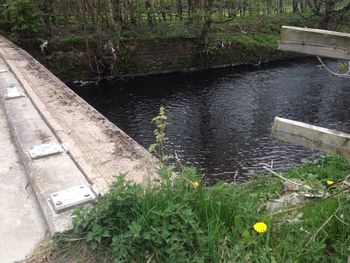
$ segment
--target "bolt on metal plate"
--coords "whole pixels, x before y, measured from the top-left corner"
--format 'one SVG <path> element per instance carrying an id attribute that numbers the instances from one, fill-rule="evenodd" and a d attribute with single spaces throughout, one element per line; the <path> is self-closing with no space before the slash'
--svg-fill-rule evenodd
<path id="1" fill-rule="evenodd" d="M 61 213 L 74 208 L 74 207 L 78 205 L 82 205 L 88 203 L 92 201 L 96 198 L 96 195 L 89 185 L 81 185 L 74 187 L 54 193 L 50 195 L 50 200 L 53 205 L 54 209 L 56 213 Z"/>
<path id="2" fill-rule="evenodd" d="M 40 144 L 42 145 L 35 146 L 28 148 L 28 151 L 30 156 L 32 160 L 35 160 L 43 158 L 48 157 L 59 154 L 64 152 L 63 148 L 58 144 Z"/>
<path id="3" fill-rule="evenodd" d="M 13 99 L 27 96 L 22 92 L 18 91 L 16 86 L 14 85 L 7 88 L 7 95 L 6 93 L 4 97 L 5 99 L 6 100 Z"/>

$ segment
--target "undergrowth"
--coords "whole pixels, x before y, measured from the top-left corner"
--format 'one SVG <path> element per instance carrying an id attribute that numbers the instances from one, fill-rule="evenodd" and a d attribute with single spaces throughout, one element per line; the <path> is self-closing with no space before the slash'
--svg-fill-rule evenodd
<path id="1" fill-rule="evenodd" d="M 77 210 L 73 231 L 55 236 L 55 250 L 62 254 L 72 255 L 84 262 L 345 262 L 349 254 L 350 236 L 350 209 L 349 194 L 336 186 L 324 188 L 330 195 L 326 198 L 311 200 L 301 206 L 273 214 L 265 209 L 266 202 L 282 194 L 283 188 L 280 180 L 270 175 L 254 177 L 249 183 L 235 186 L 225 183 L 219 183 L 210 187 L 202 186 L 196 170 L 188 167 L 180 169 L 174 177 L 174 169 L 162 164 L 158 171 L 159 180 L 156 184 L 145 186 L 127 183 L 124 176 L 117 177 L 108 194 L 99 198 L 98 202 L 90 208 L 81 208 Z M 315 162 L 308 162 L 295 169 L 290 170 L 283 175 L 290 178 L 307 178 L 312 175 L 323 184 L 327 180 L 339 180 L 350 172 L 350 162 L 336 156 L 326 156 Z M 252 226 L 257 222 L 264 222 L 267 226 L 266 233 L 257 233 Z"/>
<path id="2" fill-rule="evenodd" d="M 209 187 L 205 186 L 194 167 L 184 167 L 180 164 L 167 164 L 168 158 L 164 151 L 167 121 L 164 108 L 160 108 L 160 115 L 152 119 L 156 127 L 154 134 L 156 139 L 149 149 L 160 159 L 156 180 L 152 184 L 144 185 L 127 182 L 124 175 L 119 175 L 107 194 L 99 198 L 93 206 L 76 209 L 73 224 L 73 230 L 55 236 L 53 254 L 55 258 L 72 257 L 79 262 L 196 262 L 267 262 L 345 262 L 350 253 L 350 208 L 349 193 L 350 161 L 331 155 L 326 155 L 315 161 L 303 161 L 299 167 L 290 170 L 281 175 L 272 170 L 270 175 L 257 175 L 246 184 L 234 185 L 222 182 Z M 272 200 L 288 196 L 286 182 L 292 183 L 298 193 L 306 192 L 309 197 L 297 203 L 281 206 L 277 209 L 271 209 Z"/>

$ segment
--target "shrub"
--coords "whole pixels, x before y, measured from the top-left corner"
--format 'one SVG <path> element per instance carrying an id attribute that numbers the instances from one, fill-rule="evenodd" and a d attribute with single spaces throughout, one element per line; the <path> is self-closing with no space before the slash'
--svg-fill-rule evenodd
<path id="1" fill-rule="evenodd" d="M 9 9 L 9 23 L 13 37 L 24 36 L 31 36 L 33 33 L 37 32 L 42 24 L 42 22 L 38 12 L 37 12 L 33 6 L 32 1 L 28 0 L 16 0 L 11 2 Z"/>
<path id="2" fill-rule="evenodd" d="M 56 236 L 57 252 L 73 254 L 77 252 L 84 262 L 219 262 L 345 262 L 350 244 L 350 209 L 349 195 L 338 188 L 327 189 L 332 196 L 319 200 L 311 200 L 289 211 L 272 214 L 264 208 L 268 200 L 278 197 L 283 191 L 282 185 L 278 178 L 270 176 L 257 176 L 247 184 L 235 186 L 222 182 L 208 188 L 202 185 L 194 168 L 184 168 L 174 175 L 174 170 L 168 166 L 162 165 L 158 172 L 160 178 L 157 184 L 145 186 L 127 183 L 122 175 L 118 177 L 108 193 L 99 199 L 97 203 L 90 208 L 81 208 L 76 211 L 73 231 Z M 320 170 L 332 170 L 334 178 L 349 171 L 349 162 L 337 157 L 328 156 L 315 163 L 309 162 L 285 175 L 291 177 L 301 172 Z M 267 225 L 267 232 L 258 234 L 253 228 L 254 224 L 261 221 Z M 86 252 L 86 246 L 90 252 L 86 258 L 81 255 Z M 323 173 L 320 180 L 324 179 Z"/>
<path id="3" fill-rule="evenodd" d="M 157 181 L 149 185 L 140 185 L 126 182 L 124 174 L 117 177 L 109 192 L 90 208 L 81 208 L 76 210 L 73 231 L 56 236 L 56 241 L 61 253 L 67 249 L 72 254 L 71 246 L 65 241 L 72 240 L 92 251 L 89 262 L 194 262 L 342 262 L 348 256 L 350 241 L 350 204 L 348 195 L 341 179 L 350 172 L 350 162 L 340 157 L 326 156 L 315 162 L 305 161 L 300 167 L 288 171 L 285 176 L 303 181 L 313 188 L 311 192 L 324 194 L 322 198 L 308 201 L 276 211 L 267 210 L 267 202 L 283 195 L 284 189 L 279 178 L 268 175 L 255 176 L 248 184 L 235 186 L 225 183 L 219 183 L 210 187 L 204 186 L 194 168 L 166 164 L 168 160 L 163 150 L 166 139 L 165 130 L 167 123 L 165 109 L 161 108 L 158 116 L 151 120 L 156 126 L 155 132 L 156 142 L 149 148 L 160 157 Z M 80 258 L 82 252 L 78 250 Z"/>

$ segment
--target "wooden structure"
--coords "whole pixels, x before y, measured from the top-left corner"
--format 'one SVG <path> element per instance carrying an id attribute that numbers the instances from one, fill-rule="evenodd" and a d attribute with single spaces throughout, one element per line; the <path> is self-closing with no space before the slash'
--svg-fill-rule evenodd
<path id="1" fill-rule="evenodd" d="M 298 145 L 306 147 L 312 149 L 316 149 L 328 152 L 333 153 L 346 157 L 350 159 L 350 134 L 320 127 L 300 122 L 282 118 L 278 117 L 275 117 L 274 124 L 272 130 L 272 137 L 280 140 L 288 142 L 294 145 Z"/>
<path id="2" fill-rule="evenodd" d="M 318 56 L 323 57 L 333 58 L 345 60 L 350 60 L 350 34 L 331 31 L 317 29 L 283 26 L 281 30 L 280 39 L 278 49 L 286 51 L 289 51 Z"/>
<path id="3" fill-rule="evenodd" d="M 281 32 L 279 46 L 279 50 L 289 51 L 318 56 L 346 60 L 350 60 L 350 34 L 324 30 L 283 26 Z M 296 145 L 300 145 L 312 149 L 316 149 L 340 155 L 350 159 L 350 134 L 345 133 L 295 121 L 282 118 L 276 116 L 272 130 L 272 137 Z"/>

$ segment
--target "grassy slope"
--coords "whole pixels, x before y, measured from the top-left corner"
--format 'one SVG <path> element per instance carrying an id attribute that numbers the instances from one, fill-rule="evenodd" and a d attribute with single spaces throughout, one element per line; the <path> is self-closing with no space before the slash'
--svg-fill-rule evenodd
<path id="1" fill-rule="evenodd" d="M 169 21 L 157 24 L 151 29 L 145 24 L 136 28 L 131 26 L 124 28 L 122 36 L 122 41 L 117 63 L 117 75 L 160 73 L 170 71 L 179 71 L 191 68 L 209 68 L 226 65 L 248 64 L 288 58 L 291 54 L 277 51 L 277 44 L 281 25 L 302 25 L 299 18 L 290 14 L 286 14 L 282 16 L 273 15 L 236 18 L 238 20 L 220 24 L 213 24 L 210 31 L 208 47 L 205 53 L 201 53 L 200 46 L 198 42 L 203 22 L 190 24 L 185 21 Z M 40 43 L 49 36 L 38 37 L 39 42 L 31 43 L 30 52 L 52 71 L 65 79 L 88 78 L 96 74 L 88 64 L 85 51 L 85 41 L 80 27 L 73 25 L 69 28 L 63 27 L 57 27 L 52 37 L 49 37 L 49 49 L 45 55 L 37 49 Z M 92 31 L 88 37 L 90 44 L 90 51 L 93 55 L 98 37 Z M 103 43 L 107 43 L 109 39 L 113 39 L 113 31 L 102 36 Z M 246 34 L 242 33 L 236 22 L 242 27 Z M 67 59 L 71 65 L 67 68 Z M 23 46 L 28 46 L 28 43 L 23 43 Z"/>
<path id="2" fill-rule="evenodd" d="M 194 170 L 189 168 L 182 169 L 173 183 L 169 181 L 170 169 L 164 166 L 159 172 L 162 179 L 158 186 L 146 187 L 127 184 L 121 179 L 117 180 L 109 194 L 101 198 L 91 210 L 78 210 L 74 230 L 56 237 L 54 255 L 51 259 L 72 256 L 80 262 L 134 262 L 345 262 L 349 254 L 350 236 L 350 213 L 349 191 L 338 193 L 341 189 L 337 181 L 350 173 L 350 162 L 336 156 L 326 156 L 317 161 L 304 163 L 298 168 L 289 170 L 283 176 L 305 180 L 311 185 L 329 194 L 336 194 L 328 198 L 310 200 L 291 211 L 272 215 L 265 208 L 266 202 L 283 194 L 282 182 L 272 176 L 257 176 L 249 184 L 233 186 L 223 183 L 207 188 L 202 186 L 194 187 L 192 183 L 198 179 Z M 259 221 L 265 222 L 268 227 L 267 233 L 259 234 L 253 230 L 253 225 Z M 330 189 L 324 186 L 325 180 L 332 180 L 336 183 Z"/>

